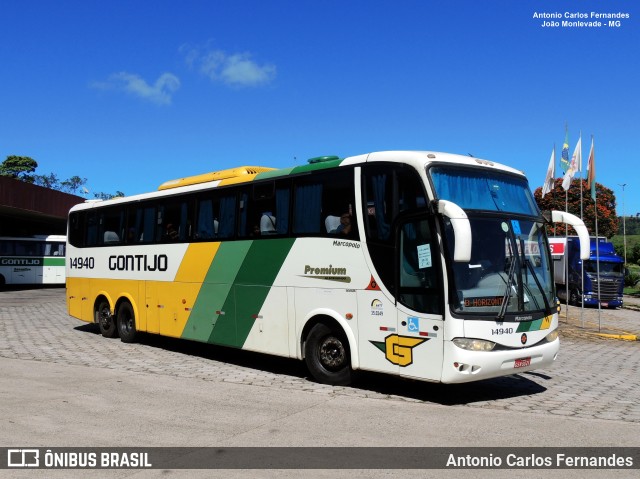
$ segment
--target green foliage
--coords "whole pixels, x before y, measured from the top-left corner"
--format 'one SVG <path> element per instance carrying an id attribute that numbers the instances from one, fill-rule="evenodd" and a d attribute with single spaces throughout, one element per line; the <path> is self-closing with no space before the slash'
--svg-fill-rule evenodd
<path id="1" fill-rule="evenodd" d="M 626 235 L 626 240 L 627 264 L 639 264 L 640 258 L 640 235 Z M 624 258 L 624 241 L 625 237 L 621 234 L 620 234 L 613 237 L 611 240 L 618 255 Z"/>
<path id="2" fill-rule="evenodd" d="M 61 182 L 62 190 L 75 194 L 80 187 L 86 184 L 87 180 L 86 178 L 81 178 L 77 176 L 74 176 L 70 178 Z"/>
<path id="3" fill-rule="evenodd" d="M 624 223 L 622 217 L 619 218 L 619 228 L 617 234 L 622 235 L 626 231 L 626 235 L 640 235 L 640 212 L 635 216 L 625 216 Z"/>
<path id="4" fill-rule="evenodd" d="M 0 166 L 0 176 L 6 176 L 26 182 L 30 183 L 34 183 L 35 175 L 31 174 L 34 173 L 38 165 L 36 161 L 29 157 L 12 155 L 7 157 L 6 159 Z"/>
<path id="5" fill-rule="evenodd" d="M 124 197 L 125 195 L 124 193 L 120 191 L 116 191 L 116 193 L 112 194 L 101 192 L 94 193 L 94 198 L 99 199 L 106 200 L 119 197 Z"/>
<path id="6" fill-rule="evenodd" d="M 39 175 L 33 174 L 38 166 L 36 161 L 29 157 L 17 156 L 7 156 L 5 161 L 0 164 L 0 176 L 6 176 L 47 188 L 74 194 L 87 183 L 87 179 L 76 176 L 61 181 L 55 173 Z M 107 199 L 115 197 L 124 197 L 124 193 L 118 191 L 114 194 L 100 193 L 95 194 L 95 198 Z"/>
<path id="7" fill-rule="evenodd" d="M 631 273 L 625 276 L 625 286 L 633 288 L 634 287 L 640 283 L 640 274 L 632 273 Z"/>
<path id="8" fill-rule="evenodd" d="M 581 213 L 580 197 L 580 182 L 582 182 L 582 218 L 591 236 L 595 236 L 595 211 L 597 205 L 598 236 L 611 237 L 617 233 L 619 219 L 616 214 L 616 199 L 612 190 L 599 183 L 596 183 L 596 192 L 597 202 L 593 201 L 587 188 L 585 180 L 574 179 L 566 195 L 562 185 L 562 178 L 557 178 L 555 182 L 554 189 L 542 198 L 542 187 L 537 188 L 534 193 L 534 197 L 541 211 L 552 210 L 566 211 L 580 217 Z M 553 234 L 554 225 L 547 225 L 547 234 Z M 572 227 L 569 227 L 569 235 L 576 235 Z M 560 234 L 564 235 L 564 225 L 556 225 L 563 230 Z"/>
<path id="9" fill-rule="evenodd" d="M 45 187 L 51 189 L 56 189 L 56 190 L 60 188 L 60 181 L 55 173 L 51 173 L 47 175 L 34 175 L 34 179 L 33 183 L 37 185 Z"/>

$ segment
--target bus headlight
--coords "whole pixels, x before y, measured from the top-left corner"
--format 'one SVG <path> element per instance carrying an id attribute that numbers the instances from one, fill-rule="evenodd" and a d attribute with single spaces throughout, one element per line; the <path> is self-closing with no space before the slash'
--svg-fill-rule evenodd
<path id="1" fill-rule="evenodd" d="M 457 346 L 463 349 L 473 351 L 490 351 L 494 348 L 496 343 L 486 340 L 466 338 L 455 338 L 452 342 Z"/>
<path id="2" fill-rule="evenodd" d="M 553 331 L 546 336 L 546 340 L 549 342 L 552 342 L 558 339 L 558 331 L 557 329 Z"/>

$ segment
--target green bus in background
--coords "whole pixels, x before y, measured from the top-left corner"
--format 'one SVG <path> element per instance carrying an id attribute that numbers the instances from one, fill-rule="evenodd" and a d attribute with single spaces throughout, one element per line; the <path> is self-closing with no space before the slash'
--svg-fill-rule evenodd
<path id="1" fill-rule="evenodd" d="M 22 284 L 65 284 L 65 260 L 66 236 L 60 235 L 43 235 L 30 237 L 0 237 L 0 286 Z"/>

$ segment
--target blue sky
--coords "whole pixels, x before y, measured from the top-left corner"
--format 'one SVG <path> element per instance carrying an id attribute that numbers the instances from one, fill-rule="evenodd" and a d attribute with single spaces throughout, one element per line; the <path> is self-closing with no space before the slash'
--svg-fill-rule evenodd
<path id="1" fill-rule="evenodd" d="M 542 185 L 554 143 L 559 157 L 567 123 L 571 153 L 581 131 L 585 165 L 591 136 L 595 136 L 597 181 L 613 189 L 618 198 L 618 213 L 622 215 L 622 183 L 626 183 L 625 214 L 640 213 L 640 176 L 636 165 L 640 157 L 640 75 L 636 60 L 640 43 L 640 8 L 636 0 L 367 0 L 262 0 L 46 1 L 0 0 L 3 24 L 0 33 L 0 160 L 9 155 L 31 156 L 39 163 L 38 174 L 54 172 L 63 180 L 75 175 L 86 178 L 89 191 L 133 194 L 151 191 L 166 180 L 242 165 L 285 167 L 304 163 L 307 158 L 322 155 L 348 156 L 377 150 L 416 149 L 471 154 L 525 170 L 533 189 Z M 543 28 L 533 12 L 593 12 L 629 13 L 618 28 Z"/>

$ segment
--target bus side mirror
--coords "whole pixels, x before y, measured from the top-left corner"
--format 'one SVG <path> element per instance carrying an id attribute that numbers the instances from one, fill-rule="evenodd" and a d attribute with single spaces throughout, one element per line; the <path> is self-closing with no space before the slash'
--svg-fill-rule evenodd
<path id="1" fill-rule="evenodd" d="M 470 221 L 464 210 L 456 204 L 447 200 L 437 200 L 437 212 L 450 219 L 454 231 L 455 241 L 454 255 L 453 260 L 456 262 L 469 262 L 471 259 L 471 248 L 472 242 Z"/>
<path id="2" fill-rule="evenodd" d="M 554 210 L 551 213 L 552 222 L 559 223 L 565 223 L 571 225 L 575 230 L 578 235 L 580 242 L 580 257 L 583 261 L 589 259 L 590 255 L 590 239 L 588 231 L 582 220 L 576 216 L 566 212 Z"/>

